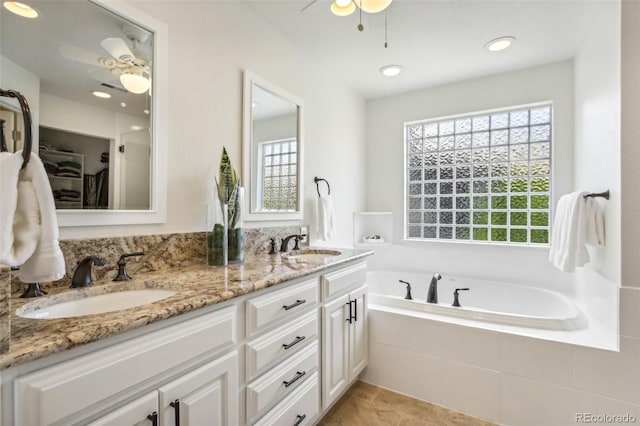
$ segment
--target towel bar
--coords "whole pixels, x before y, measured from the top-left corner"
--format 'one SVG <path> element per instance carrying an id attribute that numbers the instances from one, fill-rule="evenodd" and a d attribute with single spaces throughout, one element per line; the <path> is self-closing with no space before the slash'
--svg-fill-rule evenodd
<path id="1" fill-rule="evenodd" d="M 584 195 L 585 198 L 589 197 L 593 198 L 597 197 L 607 199 L 605 200 L 609 200 L 610 196 L 610 191 L 608 190 L 600 193 L 592 193 Z"/>
<path id="2" fill-rule="evenodd" d="M 317 187 L 317 191 L 319 198 L 321 195 L 320 196 L 319 186 L 319 182 L 324 181 L 327 185 L 328 191 L 328 195 L 330 195 L 330 186 L 327 180 L 322 178 L 314 177 L 314 183 L 316 183 Z"/>

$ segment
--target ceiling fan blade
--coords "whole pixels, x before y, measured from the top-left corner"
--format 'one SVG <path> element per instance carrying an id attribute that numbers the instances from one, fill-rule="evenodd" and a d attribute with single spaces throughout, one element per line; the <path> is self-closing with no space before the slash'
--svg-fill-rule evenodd
<path id="1" fill-rule="evenodd" d="M 301 12 L 303 12 L 308 8 L 317 2 L 319 0 L 313 0 L 301 9 Z"/>
<path id="2" fill-rule="evenodd" d="M 120 38 L 106 38 L 101 43 L 102 47 L 112 56 L 118 60 L 122 62 L 131 62 L 135 60 L 135 56 L 124 40 Z"/>
<path id="3" fill-rule="evenodd" d="M 101 55 L 91 51 L 71 45 L 67 44 L 61 44 L 58 50 L 61 57 L 68 60 L 85 64 L 89 65 L 96 66 L 100 65 L 100 61 Z"/>
<path id="4" fill-rule="evenodd" d="M 111 70 L 106 68 L 96 68 L 88 70 L 89 75 L 95 80 L 102 83 L 108 83 L 114 85 L 120 86 L 119 77 L 111 72 Z"/>

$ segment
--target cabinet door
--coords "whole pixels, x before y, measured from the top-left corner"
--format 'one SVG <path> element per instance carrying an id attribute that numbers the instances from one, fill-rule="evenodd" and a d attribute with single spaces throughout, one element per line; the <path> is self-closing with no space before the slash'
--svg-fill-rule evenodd
<path id="1" fill-rule="evenodd" d="M 365 285 L 350 293 L 350 299 L 353 303 L 354 319 L 349 329 L 349 380 L 352 381 L 366 367 L 368 360 L 368 343 L 367 286 Z"/>
<path id="2" fill-rule="evenodd" d="M 330 303 L 326 304 L 323 308 L 323 342 L 322 373 L 323 377 L 322 384 L 322 399 L 323 409 L 328 407 L 341 393 L 346 387 L 349 382 L 349 369 L 348 360 L 349 338 L 349 297 L 343 296 Z"/>
<path id="3" fill-rule="evenodd" d="M 114 409 L 111 413 L 88 424 L 87 426 L 152 426 L 152 421 L 147 416 L 158 415 L 158 395 L 155 390 L 119 408 Z"/>
<path id="4" fill-rule="evenodd" d="M 207 364 L 159 388 L 159 399 L 161 420 L 160 424 L 164 426 L 196 426 L 207 425 L 211 426 L 220 425 L 234 425 L 238 423 L 238 363 L 237 352 L 235 351 Z"/>

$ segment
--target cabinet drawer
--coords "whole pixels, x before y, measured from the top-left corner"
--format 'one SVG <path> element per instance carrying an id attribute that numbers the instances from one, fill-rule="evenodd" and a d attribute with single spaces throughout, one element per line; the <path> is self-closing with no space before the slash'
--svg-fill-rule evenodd
<path id="1" fill-rule="evenodd" d="M 246 402 L 247 406 L 247 420 L 253 421 L 273 404 L 290 394 L 310 377 L 313 373 L 317 371 L 318 359 L 318 344 L 316 339 L 313 344 L 309 345 L 290 358 L 287 359 L 264 375 L 247 386 Z"/>
<path id="2" fill-rule="evenodd" d="M 247 325 L 247 336 L 250 337 L 270 326 L 286 319 L 290 319 L 316 305 L 318 301 L 318 290 L 317 277 L 286 288 L 272 292 L 263 296 L 259 296 L 248 300 L 246 305 Z"/>
<path id="3" fill-rule="evenodd" d="M 286 324 L 246 344 L 246 368 L 247 382 L 261 374 L 267 368 L 296 353 L 317 337 L 318 333 L 318 312 L 314 310 L 298 318 L 290 324 Z"/>
<path id="4" fill-rule="evenodd" d="M 337 271 L 329 273 L 322 276 L 322 288 L 323 300 L 326 301 L 334 297 L 347 293 L 349 290 L 360 286 L 366 282 L 367 267 L 365 262 L 357 264 Z"/>
<path id="5" fill-rule="evenodd" d="M 215 352 L 235 343 L 236 307 L 231 306 L 154 332 L 131 341 L 126 341 L 98 351 L 19 377 L 14 381 L 15 411 L 16 424 L 35 426 L 54 423 L 136 385 L 168 371 L 181 369 L 182 364 L 201 354 Z"/>
<path id="6" fill-rule="evenodd" d="M 271 410 L 254 425 L 259 426 L 288 426 L 295 425 L 299 426 L 312 424 L 319 412 L 319 392 L 318 373 L 316 372 L 303 384 L 294 392 L 282 401 Z"/>
<path id="7" fill-rule="evenodd" d="M 88 424 L 87 426 L 111 426 L 134 425 L 148 425 L 150 422 L 147 416 L 155 414 L 158 415 L 158 397 L 157 392 L 152 392 L 131 402 L 103 417 Z"/>

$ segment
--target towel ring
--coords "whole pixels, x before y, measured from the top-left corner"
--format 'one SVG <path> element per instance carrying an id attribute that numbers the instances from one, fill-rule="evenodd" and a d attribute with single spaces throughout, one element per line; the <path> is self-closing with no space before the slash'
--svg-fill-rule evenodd
<path id="1" fill-rule="evenodd" d="M 319 182 L 323 181 L 326 183 L 328 190 L 328 195 L 330 195 L 330 186 L 327 180 L 322 178 L 314 177 L 314 183 L 316 183 L 318 196 L 320 197 L 321 196 L 319 188 Z"/>
<path id="2" fill-rule="evenodd" d="M 13 90 L 6 90 L 0 89 L 0 97 L 10 97 L 18 99 L 21 109 L 23 118 L 24 132 L 23 162 L 22 169 L 26 166 L 29 161 L 32 149 L 32 132 L 31 113 L 30 108 L 26 99 L 21 93 Z"/>

